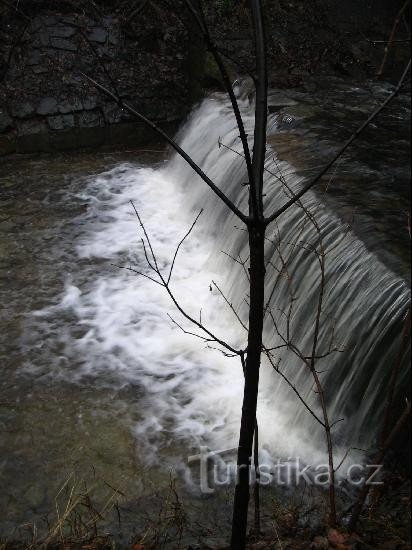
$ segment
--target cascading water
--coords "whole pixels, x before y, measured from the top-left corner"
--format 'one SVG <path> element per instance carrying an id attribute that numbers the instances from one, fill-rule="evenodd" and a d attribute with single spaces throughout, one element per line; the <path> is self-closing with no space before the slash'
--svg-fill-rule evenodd
<path id="1" fill-rule="evenodd" d="M 211 282 L 215 280 L 243 319 L 247 319 L 247 275 L 224 253 L 247 260 L 247 236 L 240 223 L 180 158 L 176 157 L 153 169 L 124 164 L 92 180 L 82 195 L 90 207 L 80 220 L 84 228 L 77 244 L 79 264 L 74 280 L 68 280 L 62 302 L 35 313 L 38 331 L 58 330 L 65 347 L 55 363 L 52 375 L 81 382 L 86 376 L 98 379 L 99 384 L 114 387 L 130 385 L 139 393 L 140 419 L 134 431 L 146 457 L 185 456 L 188 450 L 203 444 L 217 450 L 236 447 L 243 389 L 242 371 L 238 358 L 227 358 L 198 339 L 184 333 L 167 317 L 167 312 L 188 331 L 197 332 L 175 312 L 165 290 L 149 280 L 110 265 L 129 266 L 149 274 L 145 263 L 138 225 L 130 200 L 135 204 L 148 231 L 160 266 L 166 270 L 178 243 L 201 208 L 205 211 L 179 254 L 172 280 L 172 288 L 183 307 L 222 339 L 239 348 L 245 345 L 245 331 Z M 318 350 L 328 350 L 332 328 L 339 351 L 319 361 L 332 422 L 345 418 L 335 428 L 335 439 L 345 452 L 346 446 L 370 446 L 378 427 L 389 372 L 398 348 L 402 322 L 409 302 L 409 290 L 405 282 L 393 274 L 326 208 L 314 193 L 306 194 L 304 205 L 315 213 L 328 253 L 326 265 L 326 291 Z M 219 94 L 204 100 L 181 130 L 178 138 L 183 148 L 243 211 L 247 212 L 246 173 L 237 130 L 230 106 Z M 269 365 L 263 364 L 258 411 L 262 447 L 272 456 L 299 456 L 306 461 L 323 460 L 325 447 L 322 431 L 295 396 Z M 316 257 L 308 248 L 299 248 L 291 266 L 297 296 L 290 322 L 292 338 L 304 352 L 310 353 L 319 288 L 319 269 Z M 297 205 L 281 216 L 269 233 L 278 232 L 285 247 L 299 236 L 299 243 L 313 243 L 316 235 L 312 224 L 303 225 L 304 213 Z M 289 351 L 278 350 L 281 368 L 317 412 L 318 407 L 312 379 L 302 361 Z M 269 214 L 287 200 L 283 185 L 268 171 L 265 182 L 266 210 Z M 268 151 L 267 168 L 271 173 L 284 174 L 290 187 L 297 190 L 301 181 L 289 164 L 278 161 L 275 150 Z M 287 280 L 282 278 L 271 299 L 271 311 L 276 312 L 282 331 L 286 327 L 279 312 L 288 308 Z M 265 327 L 266 346 L 275 347 L 281 343 L 268 316 Z M 241 105 L 248 134 L 253 135 L 253 111 L 246 98 Z M 277 271 L 268 268 L 266 294 L 271 295 Z M 278 265 L 272 244 L 268 243 L 267 258 Z M 277 118 L 270 118 L 269 133 L 277 133 Z"/>
<path id="2" fill-rule="evenodd" d="M 409 290 L 404 281 L 396 277 L 369 252 L 362 243 L 350 233 L 338 218 L 324 208 L 316 194 L 309 193 L 302 202 L 315 216 L 323 237 L 325 249 L 332 251 L 326 259 L 326 296 L 324 301 L 318 350 L 328 350 L 332 330 L 341 350 L 318 362 L 318 370 L 323 372 L 322 380 L 325 386 L 332 422 L 343 418 L 337 439 L 341 443 L 367 447 L 372 441 L 379 423 L 389 372 L 397 353 L 402 322 L 409 304 Z M 246 176 L 243 160 L 234 150 L 241 154 L 242 150 L 228 105 L 212 99 L 207 101 L 193 117 L 182 133 L 182 144 L 236 203 L 247 211 L 245 195 L 242 189 Z M 260 400 L 261 415 L 271 419 L 271 429 L 265 432 L 272 450 L 282 448 L 288 433 L 287 426 L 293 426 L 299 441 L 313 440 L 314 421 L 274 372 L 264 367 Z M 296 285 L 296 299 L 290 324 L 292 340 L 310 355 L 320 284 L 320 274 L 317 256 L 306 249 L 301 248 L 290 268 Z M 216 252 L 225 251 L 235 258 L 247 259 L 247 237 L 245 232 L 233 229 L 236 221 L 211 193 L 207 191 L 207 226 L 215 228 L 214 235 Z M 282 175 L 292 189 L 298 189 L 301 180 L 290 166 L 276 158 L 276 151 L 270 150 L 267 156 L 265 190 L 267 215 L 274 211 L 288 199 L 283 186 L 278 179 Z M 310 223 L 303 226 L 305 216 L 301 208 L 294 207 L 281 217 L 272 233 L 279 236 L 285 251 L 299 233 L 299 243 L 316 243 L 316 231 Z M 279 352 L 282 370 L 295 385 L 314 410 L 318 409 L 316 395 L 313 390 L 313 382 L 301 360 L 289 352 Z M 220 270 L 227 273 L 227 292 L 230 300 L 247 322 L 247 279 L 233 263 Z M 271 296 L 272 311 L 286 311 L 290 302 L 286 278 L 271 295 L 278 272 L 273 270 L 268 272 L 266 296 Z M 173 169 L 183 172 L 189 196 L 193 197 L 192 208 L 205 202 L 205 191 L 200 181 L 192 192 L 193 177 L 177 156 L 172 164 Z M 266 347 L 275 347 L 283 343 L 276 334 L 271 319 L 267 317 L 265 327 Z M 286 422 L 280 434 L 272 426 L 277 423 L 275 411 L 279 411 Z M 249 135 L 253 133 L 253 118 L 250 110 L 245 118 Z M 269 120 L 270 133 L 277 132 L 276 118 Z M 267 246 L 267 260 L 276 258 L 273 247 Z M 286 445 L 287 451 L 297 453 L 303 447 Z M 321 432 L 317 429 L 316 446 L 320 444 Z M 285 325 L 280 314 L 279 322 L 285 335 Z M 407 377 L 407 367 L 402 372 Z M 210 147 L 204 147 L 206 140 Z"/>

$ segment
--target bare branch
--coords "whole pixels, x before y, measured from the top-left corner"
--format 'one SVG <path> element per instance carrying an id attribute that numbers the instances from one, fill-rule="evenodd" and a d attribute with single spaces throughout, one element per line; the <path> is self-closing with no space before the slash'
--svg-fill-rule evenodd
<path id="1" fill-rule="evenodd" d="M 198 338 L 205 342 L 209 342 L 214 341 L 214 340 L 210 338 L 206 338 L 201 335 L 188 331 L 181 326 L 168 312 L 167 315 L 170 319 L 184 334 L 193 336 Z"/>
<path id="2" fill-rule="evenodd" d="M 325 427 L 324 423 L 316 414 L 313 410 L 308 404 L 297 389 L 296 387 L 283 372 L 279 368 L 280 361 L 276 364 L 273 360 L 272 356 L 268 349 L 264 348 L 265 354 L 274 370 L 276 371 L 292 390 L 297 396 L 299 400 L 304 406 L 307 410 L 315 419 L 321 426 Z"/>
<path id="3" fill-rule="evenodd" d="M 394 38 L 402 16 L 410 3 L 410 0 L 406 0 L 400 9 L 396 16 L 390 35 L 385 47 L 384 56 L 382 60 L 381 64 L 377 73 L 377 76 L 382 76 L 383 71 L 386 64 L 389 53 L 391 47 L 394 42 Z"/>
<path id="4" fill-rule="evenodd" d="M 153 269 L 160 274 L 160 272 L 154 252 L 148 235 L 145 227 L 142 221 L 133 201 L 130 201 L 140 225 L 143 231 L 145 236 L 148 243 L 152 258 L 156 269 L 152 268 Z M 145 250 L 146 259 L 147 259 L 147 255 Z M 142 240 L 142 241 L 144 245 L 144 241 Z M 150 264 L 148 260 L 149 266 Z"/>
<path id="5" fill-rule="evenodd" d="M 267 93 L 268 85 L 268 76 L 265 35 L 263 23 L 262 5 L 260 0 L 251 0 L 251 6 L 253 25 L 255 33 L 256 81 L 256 98 L 255 121 L 254 144 L 252 166 L 254 189 L 251 189 L 251 195 L 256 194 L 256 199 L 257 211 L 255 211 L 255 215 L 258 219 L 263 221 L 263 176 L 265 165 L 267 131 L 268 101 Z"/>
<path id="6" fill-rule="evenodd" d="M 211 189 L 224 203 L 241 221 L 247 224 L 249 220 L 248 216 L 242 213 L 232 202 L 213 182 L 181 147 L 156 124 L 140 113 L 110 90 L 89 76 L 82 72 L 80 74 L 90 82 L 95 87 L 114 100 L 122 108 L 143 122 L 164 138 L 172 147 L 191 167 Z"/>
<path id="7" fill-rule="evenodd" d="M 223 80 L 225 88 L 229 96 L 238 127 L 240 138 L 242 143 L 249 181 L 250 186 L 254 187 L 254 175 L 252 165 L 252 161 L 247 136 L 237 100 L 226 68 L 221 58 L 218 50 L 214 44 L 212 39 L 202 11 L 199 14 L 192 4 L 191 0 L 184 0 L 185 3 L 198 25 L 204 37 L 207 47 L 211 53 L 217 65 Z M 257 214 L 257 203 L 252 195 L 252 202 L 253 212 Z"/>
<path id="8" fill-rule="evenodd" d="M 411 413 L 411 404 L 407 400 L 405 409 L 393 428 L 391 432 L 387 437 L 378 453 L 373 458 L 373 463 L 378 465 L 382 463 L 389 448 L 395 438 L 399 433 L 405 424 L 410 421 Z M 371 487 L 371 484 L 364 483 L 355 505 L 353 511 L 349 524 L 350 533 L 354 531 L 365 503 Z"/>
<path id="9" fill-rule="evenodd" d="M 342 419 L 339 419 L 330 424 L 330 428 L 332 429 L 333 427 L 339 423 L 343 422 L 344 420 L 345 422 L 345 418 L 340 418 Z"/>
<path id="10" fill-rule="evenodd" d="M 163 287 L 163 284 L 160 282 L 138 270 L 134 269 L 131 267 L 122 266 L 115 264 L 110 264 L 113 266 L 119 269 L 121 269 L 132 272 L 143 277 L 148 279 L 153 282 Z"/>
<path id="11" fill-rule="evenodd" d="M 221 339 L 216 336 L 202 324 L 201 319 L 198 321 L 188 314 L 182 307 L 176 298 L 170 287 L 170 274 L 172 271 L 172 267 L 167 281 L 161 272 L 156 257 L 149 235 L 141 218 L 135 206 L 132 201 L 132 205 L 147 242 L 153 261 L 153 263 L 149 260 L 144 240 L 142 240 L 146 261 L 149 267 L 156 273 L 160 280 L 158 281 L 138 270 L 124 267 L 122 268 L 142 276 L 143 276 L 165 288 L 172 301 L 180 313 L 189 321 L 196 326 L 210 338 L 201 337 L 206 342 L 212 341 L 216 342 L 231 353 L 235 355 L 239 355 L 243 352 L 237 350 Z M 176 259 L 178 250 L 181 244 L 193 228 L 200 215 L 200 212 L 195 221 L 184 238 L 179 244 L 173 258 L 173 266 Z M 196 336 L 195 332 L 190 334 Z"/>
<path id="12" fill-rule="evenodd" d="M 285 212 L 314 186 L 318 183 L 321 179 L 352 144 L 374 120 L 381 112 L 398 94 L 409 72 L 411 64 L 410 59 L 395 89 L 388 97 L 368 118 L 352 135 L 333 157 L 327 165 L 290 200 L 271 215 L 265 219 L 265 224 L 268 225 Z"/>
<path id="13" fill-rule="evenodd" d="M 202 208 L 199 213 L 195 219 L 187 233 L 185 235 L 179 243 L 176 249 L 170 269 L 169 275 L 167 281 L 168 285 L 170 282 L 175 262 L 180 248 L 183 243 L 190 234 L 191 233 L 199 218 L 203 212 Z"/>
<path id="14" fill-rule="evenodd" d="M 242 327 L 247 333 L 248 329 L 248 328 L 244 323 L 235 309 L 233 305 L 227 298 L 215 281 L 212 281 L 212 283 L 218 291 L 220 295 L 221 295 L 225 302 L 229 307 Z"/>
<path id="15" fill-rule="evenodd" d="M 348 448 L 343 457 L 341 461 L 337 467 L 335 468 L 335 472 L 337 472 L 342 466 L 348 457 L 350 453 L 352 450 L 356 450 L 361 452 L 365 452 L 365 450 L 354 447 L 349 447 L 351 448 Z"/>
<path id="16" fill-rule="evenodd" d="M 230 358 L 238 357 L 241 354 L 239 353 L 235 353 L 237 354 L 225 352 L 224 350 L 208 345 L 207 348 L 213 350 L 217 351 L 223 354 L 225 357 Z"/>
<path id="17" fill-rule="evenodd" d="M 247 262 L 249 261 L 249 256 L 246 260 L 242 260 L 242 259 L 239 253 L 238 255 L 238 259 L 235 258 L 228 253 L 224 251 L 221 251 L 221 252 L 240 265 L 241 265 L 244 272 L 249 283 L 250 283 L 250 276 L 247 268 L 246 267 Z"/>

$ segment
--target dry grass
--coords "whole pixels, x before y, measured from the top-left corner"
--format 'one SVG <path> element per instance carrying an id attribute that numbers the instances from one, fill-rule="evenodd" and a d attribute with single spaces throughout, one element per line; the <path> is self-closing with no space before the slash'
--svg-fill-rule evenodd
<path id="1" fill-rule="evenodd" d="M 142 536 L 135 538 L 133 548 L 141 548 L 147 550 L 164 548 L 168 543 L 173 542 L 173 547 L 177 549 L 182 547 L 182 539 L 188 522 L 186 512 L 182 501 L 178 493 L 176 483 L 176 479 L 171 473 L 169 484 L 166 495 L 160 497 L 160 501 L 157 515 L 147 516 L 147 527 Z"/>
<path id="2" fill-rule="evenodd" d="M 126 494 L 118 488 L 113 487 L 105 481 L 97 479 L 89 486 L 84 479 L 78 478 L 73 471 L 65 480 L 58 490 L 54 498 L 53 509 L 50 514 L 51 520 L 46 520 L 48 532 L 41 534 L 35 522 L 26 523 L 19 526 L 13 537 L 7 540 L 0 540 L 0 550 L 57 550 L 110 550 L 119 548 L 114 539 L 107 531 L 108 517 L 115 511 L 120 525 L 120 504 L 126 500 Z M 172 542 L 174 549 L 182 548 L 181 542 L 187 525 L 187 515 L 177 489 L 176 478 L 171 474 L 167 488 L 160 488 L 150 484 L 156 501 L 155 512 L 146 512 L 145 527 L 139 535 L 126 547 L 137 548 L 146 550 L 163 548 Z M 102 486 L 107 489 L 103 504 L 101 499 Z"/>
<path id="3" fill-rule="evenodd" d="M 17 541 L 0 541 L 0 550 L 14 550 L 49 549 L 58 548 L 62 550 L 80 548 L 87 550 L 114 548 L 116 547 L 109 534 L 100 534 L 101 528 L 109 514 L 115 509 L 119 515 L 119 501 L 126 496 L 119 488 L 113 487 L 105 481 L 99 480 L 89 487 L 84 479 L 78 479 L 75 473 L 70 473 L 55 496 L 52 522 L 46 519 L 47 527 L 47 532 L 45 536 L 40 534 L 36 522 L 20 525 L 17 531 L 18 535 Z M 94 494 L 98 488 L 100 492 L 103 486 L 107 493 L 102 504 L 98 505 Z"/>

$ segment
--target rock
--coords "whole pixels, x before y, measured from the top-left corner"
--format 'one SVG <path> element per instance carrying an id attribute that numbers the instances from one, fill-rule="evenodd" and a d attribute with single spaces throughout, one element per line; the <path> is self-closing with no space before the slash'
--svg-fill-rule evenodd
<path id="1" fill-rule="evenodd" d="M 84 110 L 92 110 L 96 108 L 97 104 L 97 97 L 95 96 L 89 96 L 84 99 L 83 100 L 82 102 Z"/>
<path id="2" fill-rule="evenodd" d="M 69 128 L 73 128 L 75 126 L 74 117 L 75 116 L 67 114 L 69 115 L 61 115 L 48 117 L 47 121 L 49 126 L 53 130 L 64 130 Z"/>
<path id="3" fill-rule="evenodd" d="M 79 22 L 77 17 L 75 16 L 66 15 L 61 17 L 60 16 L 59 22 L 62 26 L 63 25 L 71 27 L 77 27 Z"/>
<path id="4" fill-rule="evenodd" d="M 40 17 L 35 17 L 32 21 L 30 27 L 30 32 L 38 32 L 43 28 L 43 24 Z"/>
<path id="5" fill-rule="evenodd" d="M 92 111 L 80 113 L 79 122 L 80 127 L 92 127 L 101 126 L 103 121 L 102 122 L 102 117 L 100 113 L 95 111 L 91 112 Z"/>
<path id="6" fill-rule="evenodd" d="M 53 27 L 50 31 L 51 36 L 54 38 L 69 38 L 73 36 L 76 32 L 76 28 L 72 26 L 68 25 L 61 25 L 59 26 Z"/>
<path id="7" fill-rule="evenodd" d="M 12 127 L 13 125 L 13 121 L 6 111 L 0 111 L 0 132 L 2 132 L 6 131 Z"/>
<path id="8" fill-rule="evenodd" d="M 30 65 L 37 65 L 40 63 L 41 63 L 42 58 L 41 54 L 39 50 L 38 50 L 35 49 L 30 52 L 27 60 L 27 64 Z"/>
<path id="9" fill-rule="evenodd" d="M 123 115 L 123 111 L 119 107 L 111 105 L 104 107 L 104 114 L 106 123 L 113 124 L 121 121 Z"/>
<path id="10" fill-rule="evenodd" d="M 55 25 L 58 23 L 58 19 L 54 16 L 42 16 L 41 18 L 41 22 L 45 25 L 50 27 Z"/>
<path id="11" fill-rule="evenodd" d="M 41 133 L 47 131 L 47 127 L 44 121 L 35 118 L 33 119 L 25 120 L 20 123 L 18 127 L 18 133 L 21 135 L 32 135 Z"/>
<path id="12" fill-rule="evenodd" d="M 91 41 L 103 44 L 106 43 L 107 37 L 107 32 L 104 28 L 98 27 L 96 27 L 90 32 L 88 37 L 90 41 Z"/>
<path id="13" fill-rule="evenodd" d="M 309 92 L 310 93 L 315 93 L 317 90 L 317 85 L 315 81 L 304 81 L 303 84 L 305 91 Z"/>
<path id="14" fill-rule="evenodd" d="M 77 98 L 76 98 L 72 100 L 74 101 L 66 100 L 65 100 L 59 103 L 58 107 L 58 111 L 62 114 L 72 113 L 73 112 L 82 111 L 84 107 L 83 106 L 82 102 Z"/>
<path id="15" fill-rule="evenodd" d="M 313 540 L 310 547 L 312 550 L 327 550 L 329 547 L 329 543 L 327 538 L 325 537 L 318 536 L 313 539 Z"/>
<path id="16" fill-rule="evenodd" d="M 49 46 L 50 42 L 50 36 L 48 32 L 44 30 L 38 34 L 39 41 L 41 45 L 45 47 Z"/>
<path id="17" fill-rule="evenodd" d="M 51 115 L 56 114 L 59 112 L 57 100 L 51 97 L 47 97 L 42 99 L 37 110 L 37 114 L 42 115 Z"/>
<path id="18" fill-rule="evenodd" d="M 50 43 L 51 42 L 52 47 L 57 49 L 75 52 L 78 49 L 76 44 L 69 40 L 68 39 L 62 38 L 51 37 Z"/>
<path id="19" fill-rule="evenodd" d="M 260 541 L 256 543 L 255 543 L 250 546 L 251 550 L 263 550 L 271 548 L 273 546 L 273 542 L 271 541 Z"/>
<path id="20" fill-rule="evenodd" d="M 33 105 L 26 101 L 22 103 L 17 103 L 12 106 L 11 111 L 12 116 L 16 117 L 17 118 L 25 118 L 30 116 L 33 115 L 35 111 Z"/>
<path id="21" fill-rule="evenodd" d="M 113 26 L 115 21 L 113 17 L 109 15 L 110 16 L 105 16 L 102 18 L 102 22 L 105 28 L 108 28 Z"/>
<path id="22" fill-rule="evenodd" d="M 336 529 L 330 529 L 328 532 L 328 541 L 331 546 L 340 550 L 347 548 L 351 548 L 352 544 L 349 541 L 349 535 L 342 533 Z"/>
<path id="23" fill-rule="evenodd" d="M 114 45 L 114 46 L 118 44 L 119 40 L 119 34 L 114 32 L 109 32 L 109 44 Z"/>
<path id="24" fill-rule="evenodd" d="M 49 72 L 49 68 L 47 66 L 43 65 L 33 65 L 31 68 L 34 74 L 43 74 Z"/>

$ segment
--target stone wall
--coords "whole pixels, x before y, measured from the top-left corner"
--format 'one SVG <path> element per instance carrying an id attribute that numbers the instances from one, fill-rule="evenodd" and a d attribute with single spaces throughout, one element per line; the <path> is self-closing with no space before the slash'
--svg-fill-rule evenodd
<path id="1" fill-rule="evenodd" d="M 138 108 L 139 111 L 161 124 L 169 125 L 181 120 L 190 108 L 193 97 L 193 87 L 191 83 L 190 50 L 197 42 L 190 39 L 190 27 L 169 11 L 149 5 L 134 21 L 126 20 L 118 13 L 72 13 L 69 5 L 64 12 L 47 9 L 3 15 L 1 23 L 0 108 L 0 153 L 53 150 L 92 146 L 130 141 L 134 143 L 146 139 L 146 129 L 134 122 L 116 103 L 97 91 L 81 73 L 87 74 Z"/>
<path id="2" fill-rule="evenodd" d="M 196 28 L 185 10 L 180 9 L 182 0 L 141 0 L 137 2 L 102 0 L 22 0 L 16 3 L 0 3 L 0 153 L 55 150 L 147 141 L 150 136 L 145 128 L 135 122 L 113 102 L 90 85 L 82 73 L 87 74 L 117 93 L 150 118 L 163 125 L 172 126 L 185 117 L 202 88 L 221 86 L 219 73 L 210 56 L 206 58 L 206 71 L 203 70 L 203 47 Z M 277 87 L 304 86 L 319 75 L 331 74 L 353 78 L 372 78 L 383 56 L 384 40 L 388 37 L 396 14 L 403 1 L 359 0 L 265 0 L 265 12 L 271 84 Z M 215 41 L 226 55 L 232 77 L 254 69 L 253 40 L 247 0 L 211 0 L 203 3 Z M 385 69 L 384 78 L 397 77 L 409 52 L 409 45 L 396 44 L 391 50 Z M 404 38 L 406 31 L 402 22 L 397 38 Z"/>

